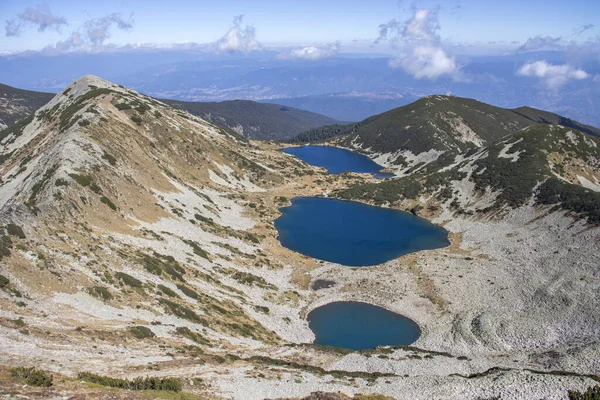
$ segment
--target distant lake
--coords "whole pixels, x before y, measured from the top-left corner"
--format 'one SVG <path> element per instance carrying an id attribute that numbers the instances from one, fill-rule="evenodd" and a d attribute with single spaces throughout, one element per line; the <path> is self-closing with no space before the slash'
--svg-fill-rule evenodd
<path id="1" fill-rule="evenodd" d="M 416 341 L 420 335 L 420 327 L 410 319 L 380 307 L 360 302 L 334 302 L 315 309 L 308 314 L 309 327 L 316 336 L 315 343 L 319 344 L 356 350 L 370 349 L 379 346 L 410 345 Z"/>
<path id="2" fill-rule="evenodd" d="M 307 256 L 348 266 L 370 266 L 380 264 L 406 254 L 422 250 L 449 246 L 446 230 L 410 213 L 396 210 L 371 206 L 359 203 L 326 198 L 306 197 L 293 198 L 291 206 L 280 208 L 282 214 L 274 223 L 279 234 L 278 239 L 283 246 Z"/>
<path id="3" fill-rule="evenodd" d="M 378 178 L 389 178 L 394 177 L 394 174 L 380 172 L 384 167 L 376 163 L 366 156 L 355 152 L 340 148 L 331 146 L 302 146 L 298 147 L 291 147 L 283 149 L 282 151 L 297 157 L 309 164 L 315 166 L 323 167 L 327 169 L 328 173 L 333 174 L 348 172 L 369 173 Z"/>

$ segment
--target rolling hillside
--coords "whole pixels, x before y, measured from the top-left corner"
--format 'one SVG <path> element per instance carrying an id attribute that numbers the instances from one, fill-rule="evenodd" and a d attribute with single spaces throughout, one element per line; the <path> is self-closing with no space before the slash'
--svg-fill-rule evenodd
<path id="1" fill-rule="evenodd" d="M 0 84 L 0 129 L 11 125 L 19 120 L 25 118 L 52 99 L 54 94 L 50 93 L 38 92 L 18 89 L 7 85 Z"/>
<path id="2" fill-rule="evenodd" d="M 552 113 L 525 107 L 513 110 L 496 107 L 471 99 L 449 96 L 434 95 L 425 97 L 415 102 L 369 118 L 355 124 L 326 126 L 306 131 L 291 139 L 291 143 L 304 143 L 327 140 L 343 147 L 352 148 L 365 153 L 384 165 L 397 167 L 405 172 L 409 172 L 431 163 L 449 165 L 456 155 L 469 150 L 474 150 L 490 144 L 511 133 L 536 123 L 561 124 L 600 137 L 600 129 L 584 125 Z"/>
<path id="3" fill-rule="evenodd" d="M 531 201 L 538 205 L 551 205 L 573 213 L 593 224 L 600 224 L 600 138 L 564 126 L 536 124 L 504 137 L 498 141 L 469 154 L 460 154 L 453 164 L 427 174 L 413 174 L 402 178 L 371 184 L 358 184 L 337 193 L 341 198 L 374 202 L 378 204 L 392 204 L 423 196 L 444 204 L 455 212 L 471 214 L 476 213 L 491 213 L 524 206 Z"/>
<path id="4" fill-rule="evenodd" d="M 218 102 L 187 102 L 171 100 L 160 100 L 166 103 L 216 124 L 233 130 L 249 139 L 272 140 L 284 140 L 292 137 L 308 129 L 338 123 L 338 121 L 323 115 L 277 104 L 261 103 L 245 100 L 238 100 Z"/>

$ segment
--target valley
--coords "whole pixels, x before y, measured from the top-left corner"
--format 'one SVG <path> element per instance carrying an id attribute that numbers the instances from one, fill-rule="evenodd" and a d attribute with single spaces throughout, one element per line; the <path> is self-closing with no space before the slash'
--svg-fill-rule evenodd
<path id="1" fill-rule="evenodd" d="M 489 398 L 564 398 L 568 389 L 582 391 L 598 383 L 600 349 L 598 213 L 599 139 L 573 127 L 539 122 L 515 114 L 517 123 L 487 109 L 479 112 L 461 98 L 447 111 L 439 109 L 453 98 L 426 98 L 412 108 L 417 115 L 421 106 L 435 108 L 435 118 L 397 119 L 407 133 L 403 137 L 384 120 L 371 117 L 377 129 L 347 126 L 342 134 L 318 136 L 326 144 L 360 152 L 395 174 L 395 179 L 381 179 L 368 173 L 329 173 L 282 151 L 290 144 L 253 141 L 182 110 L 91 75 L 76 80 L 33 115 L 31 121 L 2 132 L 0 214 L 3 222 L 0 267 L 0 358 L 3 366 L 33 366 L 73 380 L 80 372 L 130 379 L 144 375 L 181 378 L 183 392 L 202 398 L 302 398 L 318 391 L 354 396 L 360 394 L 420 399 Z M 357 207 L 383 206 L 387 221 L 404 210 L 411 219 L 441 226 L 443 243 L 395 254 L 362 267 L 310 257 L 282 246 L 276 220 L 306 198 L 324 202 L 358 201 Z M 340 302 L 367 303 L 415 322 L 420 332 L 403 344 L 354 351 L 318 345 L 308 317 L 321 307 Z M 421 121 L 445 121 L 452 129 L 436 128 L 426 133 Z M 397 135 L 384 146 L 378 132 Z M 382 232 L 364 226 L 370 239 Z M 481 115 L 474 127 L 465 115 Z M 502 123 L 493 131 L 486 128 L 499 119 Z M 103 388 L 79 385 L 80 390 L 99 390 Z M 472 108 L 469 114 L 459 112 L 465 105 Z"/>

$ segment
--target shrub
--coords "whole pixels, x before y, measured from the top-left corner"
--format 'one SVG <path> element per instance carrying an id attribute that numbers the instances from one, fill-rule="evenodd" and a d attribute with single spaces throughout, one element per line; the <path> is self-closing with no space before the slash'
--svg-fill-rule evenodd
<path id="1" fill-rule="evenodd" d="M 118 279 L 123 283 L 129 286 L 137 288 L 142 287 L 142 284 L 143 285 L 141 281 L 128 274 L 121 272 L 117 272 L 115 275 L 117 279 Z"/>
<path id="2" fill-rule="evenodd" d="M 0 289 L 7 287 L 10 283 L 9 279 L 2 275 L 0 275 Z"/>
<path id="3" fill-rule="evenodd" d="M 593 387 L 589 387 L 586 392 L 582 393 L 577 391 L 569 391 L 568 394 L 570 400 L 600 400 L 600 386 L 597 386 Z"/>
<path id="4" fill-rule="evenodd" d="M 132 121 L 136 123 L 137 125 L 141 125 L 142 121 L 142 120 L 139 116 L 135 115 L 133 115 L 130 117 Z"/>
<path id="5" fill-rule="evenodd" d="M 179 297 L 175 292 L 166 286 L 161 284 L 159 284 L 158 287 L 163 293 L 171 297 Z"/>
<path id="6" fill-rule="evenodd" d="M 52 375 L 47 375 L 44 371 L 38 370 L 32 367 L 31 368 L 21 367 L 18 367 L 10 369 L 10 373 L 12 377 L 17 378 L 24 380 L 26 384 L 33 386 L 51 387 L 53 383 L 53 379 Z"/>
<path id="7" fill-rule="evenodd" d="M 176 378 L 139 377 L 132 380 L 113 378 L 94 374 L 87 372 L 82 372 L 78 374 L 78 379 L 104 386 L 132 390 L 162 390 L 179 392 L 182 388 L 181 380 Z"/>
<path id="8" fill-rule="evenodd" d="M 202 323 L 203 321 L 195 312 L 188 308 L 184 306 L 169 300 L 165 299 L 159 299 L 159 303 L 163 305 L 173 314 L 181 318 L 187 319 L 187 320 L 198 323 Z"/>
<path id="9" fill-rule="evenodd" d="M 109 290 L 106 288 L 102 286 L 95 286 L 90 289 L 90 294 L 96 297 L 103 298 L 101 299 L 107 300 L 111 300 L 113 297 Z"/>
<path id="10" fill-rule="evenodd" d="M 151 338 L 156 336 L 151 329 L 148 328 L 143 326 L 135 326 L 129 328 L 129 332 L 135 337 L 139 339 Z"/>
<path id="11" fill-rule="evenodd" d="M 132 108 L 129 104 L 125 103 L 119 103 L 115 104 L 115 106 L 118 110 L 122 111 L 123 110 L 131 109 Z"/>
<path id="12" fill-rule="evenodd" d="M 196 300 L 199 299 L 199 295 L 192 289 L 182 284 L 176 284 L 177 288 L 182 291 L 185 295 L 191 298 Z"/>
<path id="13" fill-rule="evenodd" d="M 192 331 L 187 327 L 178 327 L 177 329 L 176 327 L 176 332 L 181 335 L 197 343 L 203 344 L 207 344 L 208 342 L 203 336 L 198 333 Z"/>
<path id="14" fill-rule="evenodd" d="M 25 239 L 26 237 L 21 227 L 17 225 L 13 224 L 7 224 L 6 229 L 8 234 L 22 239 Z"/>
<path id="15" fill-rule="evenodd" d="M 92 181 L 91 177 L 85 175 L 73 174 L 69 174 L 69 176 L 73 179 L 80 185 L 85 187 L 90 185 Z"/>
<path id="16" fill-rule="evenodd" d="M 185 243 L 192 247 L 193 250 L 195 254 L 208 260 L 209 260 L 208 253 L 201 248 L 199 244 L 191 240 L 184 240 Z"/>
<path id="17" fill-rule="evenodd" d="M 7 257 L 11 255 L 12 242 L 9 236 L 5 235 L 1 236 L 0 237 L 0 261 L 3 257 Z"/>
<path id="18" fill-rule="evenodd" d="M 103 153 L 102 158 L 109 162 L 109 164 L 114 165 L 112 166 L 116 165 L 116 158 L 110 154 L 106 152 Z"/>
<path id="19" fill-rule="evenodd" d="M 101 202 L 105 204 L 114 211 L 118 210 L 117 209 L 116 205 L 109 199 L 105 196 L 102 196 L 100 199 Z"/>

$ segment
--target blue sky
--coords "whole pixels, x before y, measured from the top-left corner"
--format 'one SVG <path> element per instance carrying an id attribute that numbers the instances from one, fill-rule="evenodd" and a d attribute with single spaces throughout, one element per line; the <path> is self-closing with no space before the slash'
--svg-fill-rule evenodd
<path id="1" fill-rule="evenodd" d="M 133 26 L 127 30 L 120 30 L 114 25 L 108 28 L 109 36 L 101 43 L 119 45 L 134 43 L 158 43 L 162 44 L 192 42 L 209 43 L 219 40 L 232 26 L 233 17 L 244 14 L 243 25 L 254 26 L 256 40 L 264 45 L 283 44 L 294 45 L 339 42 L 348 49 L 355 39 L 370 44 L 378 35 L 378 26 L 391 20 L 405 21 L 413 15 L 412 3 L 393 0 L 366 1 L 362 0 L 304 0 L 299 2 L 256 0 L 252 1 L 230 0 L 213 1 L 197 0 L 145 1 L 138 0 L 96 1 L 49 0 L 45 1 L 1 0 L 0 13 L 3 23 L 12 19 L 19 23 L 19 17 L 28 7 L 33 8 L 46 4 L 54 17 L 65 19 L 66 23 L 48 27 L 39 33 L 37 25 L 21 20 L 20 35 L 0 35 L 0 53 L 41 49 L 65 39 L 88 21 L 116 13 Z M 580 42 L 600 37 L 600 26 L 588 27 L 600 19 L 600 7 L 597 0 L 549 1 L 535 0 L 507 0 L 499 1 L 451 0 L 447 1 L 421 1 L 413 4 L 418 8 L 438 9 L 437 20 L 440 28 L 438 33 L 442 41 L 466 45 L 478 43 L 493 47 L 489 42 L 505 43 L 516 42 L 523 43 L 529 38 L 537 36 L 560 37 L 564 40 Z M 588 29 L 582 34 L 575 34 L 587 25 Z"/>

